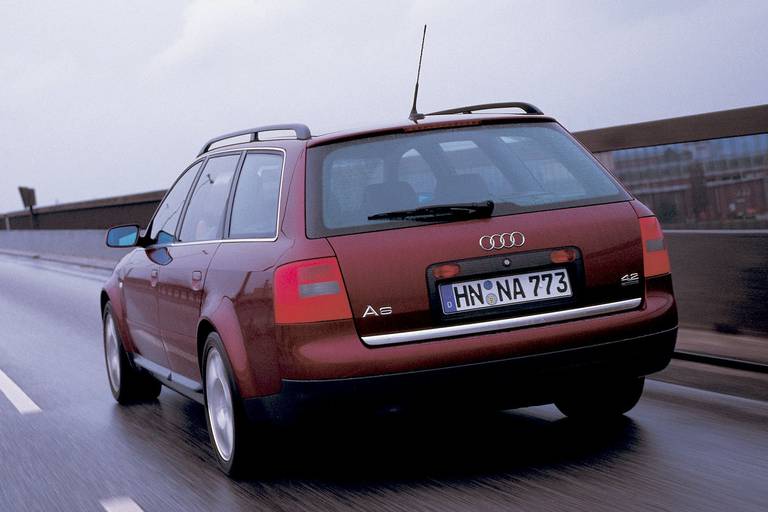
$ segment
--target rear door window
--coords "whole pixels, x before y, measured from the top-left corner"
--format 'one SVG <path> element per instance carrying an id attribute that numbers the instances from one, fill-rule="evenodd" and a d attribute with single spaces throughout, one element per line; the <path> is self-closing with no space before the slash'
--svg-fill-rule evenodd
<path id="1" fill-rule="evenodd" d="M 229 234 L 229 238 L 247 238 L 270 239 L 276 237 L 277 229 L 278 209 L 282 175 L 282 156 L 274 153 L 248 153 L 243 164 L 237 183 L 234 195 Z"/>
<path id="2" fill-rule="evenodd" d="M 478 126 L 469 128 L 443 129 L 366 138 L 311 148 L 307 157 L 307 216 L 308 236 L 315 237 L 370 231 L 423 224 L 424 220 L 391 219 L 369 220 L 369 216 L 393 211 L 415 209 L 426 206 L 493 201 L 495 205 L 493 216 L 627 200 L 629 196 L 605 170 L 556 123 L 546 122 Z"/>
<path id="3" fill-rule="evenodd" d="M 196 183 L 185 214 L 179 236 L 179 242 L 188 242 L 214 240 L 222 238 L 222 234 L 227 201 L 229 194 L 233 177 L 240 157 L 240 153 L 209 158 Z"/>

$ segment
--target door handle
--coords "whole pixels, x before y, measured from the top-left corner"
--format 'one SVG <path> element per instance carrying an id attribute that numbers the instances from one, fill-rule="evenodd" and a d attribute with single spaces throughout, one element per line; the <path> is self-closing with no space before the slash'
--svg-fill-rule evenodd
<path id="1" fill-rule="evenodd" d="M 152 269 L 150 273 L 150 283 L 151 287 L 155 287 L 157 286 L 158 278 L 158 270 L 156 269 Z"/>
<path id="2" fill-rule="evenodd" d="M 191 287 L 193 291 L 200 291 L 202 288 L 202 272 L 200 271 L 193 271 L 192 276 L 192 285 Z"/>

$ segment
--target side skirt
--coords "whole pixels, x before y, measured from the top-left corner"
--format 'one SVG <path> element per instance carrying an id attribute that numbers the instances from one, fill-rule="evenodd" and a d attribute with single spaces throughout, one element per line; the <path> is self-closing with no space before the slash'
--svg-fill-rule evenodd
<path id="1" fill-rule="evenodd" d="M 196 382 L 151 361 L 137 354 L 130 354 L 132 362 L 137 366 L 150 374 L 168 388 L 184 396 L 201 404 L 204 404 L 204 397 L 202 384 Z"/>

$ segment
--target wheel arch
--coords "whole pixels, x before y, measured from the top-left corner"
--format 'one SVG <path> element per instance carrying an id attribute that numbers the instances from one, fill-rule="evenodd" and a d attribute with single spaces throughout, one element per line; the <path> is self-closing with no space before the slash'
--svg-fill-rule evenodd
<path id="1" fill-rule="evenodd" d="M 197 354 L 198 368 L 199 366 L 201 377 L 203 374 L 203 350 L 209 334 L 213 332 L 217 332 L 215 327 L 211 321 L 206 318 L 202 318 L 198 324 L 196 337 L 197 339 Z"/>
<path id="2" fill-rule="evenodd" d="M 136 352 L 135 347 L 125 320 L 124 310 L 122 296 L 120 289 L 117 283 L 117 277 L 113 274 L 101 290 L 100 295 L 100 313 L 102 320 L 108 303 L 112 305 L 112 312 L 124 349 L 128 352 Z"/>
<path id="3" fill-rule="evenodd" d="M 204 311 L 198 323 L 197 330 L 197 357 L 201 378 L 204 374 L 203 350 L 208 336 L 211 332 L 216 332 L 220 338 L 233 372 L 235 383 L 242 399 L 258 396 L 263 396 L 275 393 L 280 389 L 280 377 L 275 370 L 277 366 L 275 361 L 267 361 L 263 352 L 259 352 L 255 344 L 248 342 L 244 336 L 235 307 L 231 300 L 223 296 L 215 308 L 211 308 L 209 312 Z"/>
<path id="4" fill-rule="evenodd" d="M 110 300 L 109 296 L 106 290 L 102 289 L 100 295 L 100 310 L 103 317 L 105 310 L 107 303 L 111 301 Z"/>

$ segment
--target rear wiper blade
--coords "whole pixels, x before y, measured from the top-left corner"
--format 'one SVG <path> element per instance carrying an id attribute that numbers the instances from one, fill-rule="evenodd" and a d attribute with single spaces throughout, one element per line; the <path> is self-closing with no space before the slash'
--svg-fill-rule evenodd
<path id="1" fill-rule="evenodd" d="M 368 216 L 368 220 L 386 220 L 399 219 L 422 220 L 427 221 L 442 218 L 465 218 L 490 217 L 494 208 L 494 202 L 489 200 L 484 202 L 459 203 L 451 204 L 426 206 L 414 209 L 393 211 L 380 213 Z"/>

